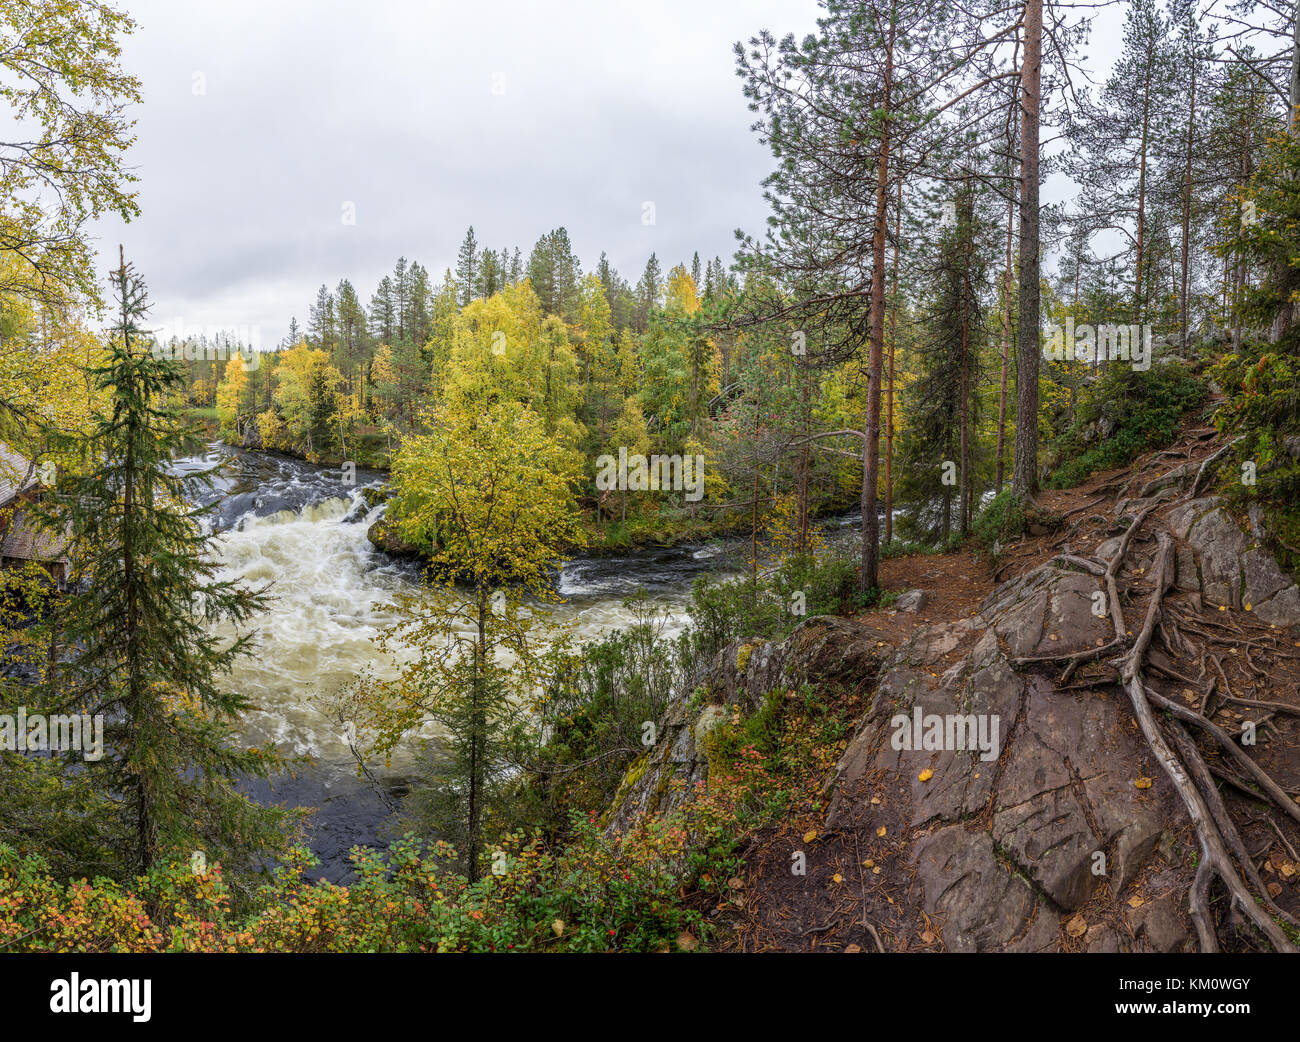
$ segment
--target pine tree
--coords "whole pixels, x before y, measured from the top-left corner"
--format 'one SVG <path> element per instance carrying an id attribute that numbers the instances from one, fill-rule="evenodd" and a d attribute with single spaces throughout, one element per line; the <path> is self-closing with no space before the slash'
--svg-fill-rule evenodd
<path id="1" fill-rule="evenodd" d="M 338 338 L 335 300 L 323 283 L 319 288 L 316 300 L 310 309 L 307 336 L 308 342 L 314 347 L 333 355 L 337 347 Z"/>
<path id="2" fill-rule="evenodd" d="M 1177 126 L 1185 119 L 1184 99 L 1175 96 L 1177 73 L 1174 51 L 1169 42 L 1170 24 L 1154 0 L 1135 0 L 1128 8 L 1124 32 L 1124 48 L 1096 104 L 1083 105 L 1071 130 L 1076 147 L 1069 172 L 1081 188 L 1077 204 L 1082 222 L 1091 230 L 1120 227 L 1127 237 L 1132 255 L 1132 322 L 1149 321 L 1148 310 L 1155 292 L 1151 275 L 1153 246 L 1151 213 L 1154 193 L 1153 173 L 1162 148 L 1178 139 Z"/>
<path id="3" fill-rule="evenodd" d="M 348 385 L 349 391 L 353 390 L 355 369 L 365 353 L 367 316 L 350 281 L 342 278 L 335 291 L 335 312 L 338 335 L 338 345 L 334 363 L 344 375 Z"/>
<path id="4" fill-rule="evenodd" d="M 369 312 L 370 333 L 374 339 L 383 344 L 392 344 L 396 327 L 396 314 L 392 279 L 386 275 L 381 280 L 371 300 Z"/>
<path id="5" fill-rule="evenodd" d="M 476 297 L 481 295 L 480 268 L 481 261 L 478 244 L 473 227 L 470 226 L 457 254 L 456 281 L 459 291 L 459 303 L 463 307 Z"/>
<path id="6" fill-rule="evenodd" d="M 649 327 L 650 314 L 659 305 L 662 286 L 662 271 L 656 255 L 652 252 L 635 290 L 635 307 L 633 321 L 633 326 L 637 333 L 645 333 Z"/>
<path id="7" fill-rule="evenodd" d="M 926 333 L 917 347 L 916 376 L 904 395 L 907 422 L 901 451 L 904 486 L 918 505 L 912 530 L 928 541 L 944 540 L 952 533 L 955 507 L 956 531 L 964 536 L 970 531 L 974 493 L 975 445 L 985 332 L 983 298 L 987 288 L 987 257 L 991 243 L 984 240 L 969 179 L 959 190 L 954 205 L 955 219 L 940 235 L 937 263 L 929 274 L 929 300 L 925 317 Z"/>

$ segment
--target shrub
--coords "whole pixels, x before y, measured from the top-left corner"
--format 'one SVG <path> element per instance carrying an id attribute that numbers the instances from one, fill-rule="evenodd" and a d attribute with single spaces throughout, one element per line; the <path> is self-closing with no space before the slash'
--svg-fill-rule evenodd
<path id="1" fill-rule="evenodd" d="M 1010 488 L 1005 488 L 992 499 L 977 515 L 972 526 L 974 534 L 987 551 L 992 553 L 995 546 L 1007 543 L 1020 537 L 1025 531 L 1027 520 L 1023 505 Z"/>
<path id="2" fill-rule="evenodd" d="M 1074 423 L 1056 445 L 1059 456 L 1066 460 L 1052 473 L 1046 484 L 1052 488 L 1067 488 L 1079 484 L 1092 473 L 1122 466 L 1147 449 L 1168 443 L 1174 438 L 1183 414 L 1204 401 L 1207 393 L 1201 383 L 1181 365 L 1169 362 L 1140 372 L 1123 365 L 1110 365 L 1100 379 L 1083 391 Z"/>

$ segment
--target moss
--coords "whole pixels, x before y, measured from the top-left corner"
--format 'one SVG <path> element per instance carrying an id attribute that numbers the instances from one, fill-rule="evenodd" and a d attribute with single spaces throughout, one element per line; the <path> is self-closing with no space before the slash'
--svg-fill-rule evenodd
<path id="1" fill-rule="evenodd" d="M 743 673 L 745 670 L 750 657 L 754 649 L 753 645 L 745 644 L 738 649 L 736 661 L 736 665 L 737 671 Z"/>
<path id="2" fill-rule="evenodd" d="M 601 818 L 602 827 L 607 825 L 617 810 L 630 793 L 645 775 L 649 768 L 654 748 L 647 750 L 633 761 L 627 769 L 604 813 Z"/>

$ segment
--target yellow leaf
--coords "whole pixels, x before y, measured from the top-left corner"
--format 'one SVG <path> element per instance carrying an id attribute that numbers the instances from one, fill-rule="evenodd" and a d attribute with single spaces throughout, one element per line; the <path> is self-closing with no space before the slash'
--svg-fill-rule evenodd
<path id="1" fill-rule="evenodd" d="M 810 843 L 816 839 L 817 835 L 816 830 L 809 830 L 804 835 L 802 840 L 806 843 Z"/>
<path id="2" fill-rule="evenodd" d="M 919 782 L 928 782 L 933 776 L 933 770 L 926 768 L 919 773 L 918 778 Z"/>
<path id="3" fill-rule="evenodd" d="M 1153 783 L 1152 779 L 1148 777 L 1139 777 L 1134 783 L 1136 788 L 1143 790 L 1151 788 Z"/>
<path id="4" fill-rule="evenodd" d="M 887 834 L 887 830 L 885 826 L 880 826 L 877 831 L 877 837 L 883 837 Z"/>
<path id="5" fill-rule="evenodd" d="M 835 873 L 833 877 L 833 881 L 838 884 L 843 881 L 842 875 L 839 873 Z"/>

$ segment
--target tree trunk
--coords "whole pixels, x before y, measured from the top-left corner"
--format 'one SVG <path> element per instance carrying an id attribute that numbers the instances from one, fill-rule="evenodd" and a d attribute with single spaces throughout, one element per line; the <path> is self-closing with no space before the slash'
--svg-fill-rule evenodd
<path id="1" fill-rule="evenodd" d="M 1191 65 L 1190 96 L 1188 111 L 1188 125 L 1186 130 L 1182 218 L 1182 236 L 1180 266 L 1180 286 L 1179 290 L 1181 331 L 1180 336 L 1180 352 L 1185 358 L 1188 350 L 1190 244 L 1192 197 L 1192 154 L 1194 143 L 1196 108 L 1196 56 L 1193 50 Z"/>
<path id="2" fill-rule="evenodd" d="M 483 729 L 486 723 L 484 716 L 482 682 L 487 658 L 486 637 L 486 620 L 489 609 L 488 591 L 481 585 L 478 591 L 477 639 L 474 652 L 474 673 L 472 679 L 470 715 L 470 749 L 467 785 L 467 817 L 468 849 L 466 853 L 466 876 L 471 883 L 477 881 L 480 875 L 479 860 L 481 841 L 482 800 L 481 796 L 483 767 L 482 758 Z"/>
<path id="3" fill-rule="evenodd" d="M 1295 135 L 1297 128 L 1297 110 L 1300 106 L 1300 9 L 1294 14 L 1293 35 L 1293 44 L 1289 90 L 1288 133 Z"/>
<path id="4" fill-rule="evenodd" d="M 1297 130 L 1297 108 L 1300 104 L 1300 9 L 1293 13 L 1293 44 L 1288 96 L 1288 113 L 1287 130 L 1288 134 L 1294 136 Z M 1289 293 L 1284 296 L 1283 303 L 1273 322 L 1270 334 L 1271 342 L 1278 343 L 1293 323 L 1295 310 Z"/>
<path id="5" fill-rule="evenodd" d="M 891 136 L 891 98 L 895 26 L 892 13 L 886 48 L 880 116 L 882 121 L 878 153 L 872 252 L 871 308 L 868 359 L 868 398 L 864 437 L 863 482 L 861 498 L 862 520 L 862 564 L 859 588 L 864 594 L 878 586 L 879 554 L 879 520 L 877 516 L 877 484 L 879 472 L 881 382 L 883 363 L 885 288 L 884 281 Z"/>
<path id="6" fill-rule="evenodd" d="M 895 393 L 899 262 L 901 249 L 901 217 L 903 197 L 903 184 L 900 176 L 897 180 L 891 286 L 891 300 L 889 312 L 890 329 L 888 355 L 888 368 L 886 384 L 885 467 L 885 522 L 884 543 L 892 543 L 894 424 L 894 397 Z"/>
<path id="7" fill-rule="evenodd" d="M 1001 362 L 996 451 L 996 491 L 1001 493 L 1005 482 L 1005 451 L 1010 345 L 1011 338 L 1012 280 L 1013 276 L 1012 245 L 1015 225 L 1014 200 L 1009 200 L 1008 204 L 1004 278 L 1003 283 L 1004 298 L 1003 303 L 1001 349 Z"/>
<path id="8" fill-rule="evenodd" d="M 902 250 L 902 178 L 898 178 L 897 198 L 894 202 L 894 245 L 893 270 L 889 292 L 889 372 L 885 380 L 885 543 L 893 543 L 893 419 L 894 363 L 898 349 L 898 255 Z"/>
<path id="9" fill-rule="evenodd" d="M 1013 493 L 1021 500 L 1031 498 L 1038 487 L 1038 430 L 1040 329 L 1039 164 L 1039 125 L 1041 84 L 1042 0 L 1026 0 L 1024 16 L 1024 44 L 1021 74 L 1020 222 L 1017 385 L 1017 422 L 1012 481 Z"/>
<path id="10" fill-rule="evenodd" d="M 1154 56 L 1148 47 L 1144 85 L 1144 98 L 1139 160 L 1135 288 L 1134 311 L 1133 320 L 1135 324 L 1142 322 L 1143 280 L 1145 253 L 1145 216 L 1147 160 L 1150 114 L 1150 86 L 1151 68 Z"/>

